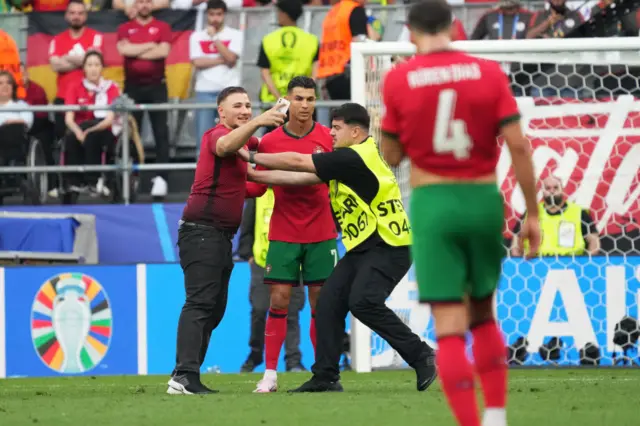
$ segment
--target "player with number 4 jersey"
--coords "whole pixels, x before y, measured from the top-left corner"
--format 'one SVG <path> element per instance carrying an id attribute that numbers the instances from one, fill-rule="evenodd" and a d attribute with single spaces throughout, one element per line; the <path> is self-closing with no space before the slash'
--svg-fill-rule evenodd
<path id="1" fill-rule="evenodd" d="M 431 304 L 438 346 L 436 360 L 443 390 L 460 426 L 481 426 L 474 388 L 474 375 L 478 373 L 485 401 L 484 426 L 506 426 L 507 367 L 504 341 L 493 314 L 492 303 L 501 271 L 501 263 L 505 250 L 502 244 L 503 216 L 503 200 L 496 183 L 496 168 L 499 152 L 497 137 L 503 135 L 510 151 L 517 179 L 523 191 L 528 211 L 537 211 L 535 181 L 529 145 L 521 130 L 518 108 L 505 75 L 497 62 L 482 59 L 454 50 L 450 45 L 451 7 L 443 0 L 425 0 L 412 5 L 408 18 L 411 39 L 417 50 L 417 55 L 387 72 L 383 87 L 383 99 L 386 110 L 381 124 L 383 135 L 382 146 L 385 159 L 392 165 L 398 165 L 405 155 L 411 160 L 411 178 L 412 190 L 410 212 L 414 236 L 412 250 L 421 302 Z M 540 238 L 538 218 L 535 214 L 523 226 L 530 243 L 530 256 L 536 253 Z M 473 336 L 474 369 L 466 356 L 465 334 L 470 330 Z"/>

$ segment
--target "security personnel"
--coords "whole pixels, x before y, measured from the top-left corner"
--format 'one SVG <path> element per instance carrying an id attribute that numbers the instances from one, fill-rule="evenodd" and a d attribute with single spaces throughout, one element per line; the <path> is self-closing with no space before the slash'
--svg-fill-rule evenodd
<path id="1" fill-rule="evenodd" d="M 542 236 L 542 240 L 539 252 L 543 256 L 580 256 L 585 254 L 585 249 L 588 254 L 595 255 L 600 252 L 600 241 L 597 229 L 589 212 L 573 202 L 567 201 L 560 179 L 554 176 L 549 176 L 543 182 L 543 200 L 538 207 Z M 513 238 L 511 249 L 512 256 L 521 256 L 522 252 L 517 238 Z M 516 224 L 512 234 L 517 235 L 520 230 L 521 221 Z M 528 246 L 528 242 L 524 241 L 525 251 Z"/>
<path id="2" fill-rule="evenodd" d="M 265 166 L 273 171 L 251 171 L 248 177 L 256 182 L 283 185 L 310 185 L 329 182 L 331 205 L 342 230 L 342 240 L 347 251 L 323 286 L 316 308 L 317 341 L 316 362 L 312 369 L 314 376 L 294 392 L 342 391 L 339 380 L 339 363 L 346 316 L 349 311 L 358 319 L 386 340 L 417 373 L 417 390 L 426 390 L 436 377 L 433 350 L 408 328 L 395 313 L 386 306 L 385 300 L 408 271 L 411 263 L 409 251 L 411 236 L 409 221 L 402 202 L 400 190 L 392 172 L 380 155 L 377 144 L 368 134 L 370 118 L 365 108 L 355 103 L 346 103 L 333 112 L 332 131 L 335 151 L 313 154 L 286 153 L 272 154 L 239 153 L 249 162 Z M 307 173 L 291 173 L 277 170 L 287 170 Z"/>
<path id="3" fill-rule="evenodd" d="M 251 372 L 263 362 L 266 318 L 270 303 L 269 292 L 269 287 L 263 283 L 267 252 L 269 243 L 268 239 L 269 225 L 275 199 L 272 190 L 268 189 L 264 195 L 254 200 L 247 200 L 243 214 L 238 251 L 237 254 L 240 258 L 249 262 L 251 274 L 249 297 L 251 305 L 251 326 L 249 343 L 250 353 L 241 368 L 241 372 Z M 299 312 L 303 309 L 305 301 L 304 287 L 300 286 L 292 288 L 291 301 L 287 318 L 287 333 L 285 341 L 285 362 L 287 371 L 295 372 L 306 371 L 301 362 Z"/>
<path id="4" fill-rule="evenodd" d="M 351 53 L 350 48 L 351 42 L 366 41 L 368 33 L 367 29 L 368 19 L 363 5 L 366 0 L 341 0 L 330 9 L 323 22 L 323 28 L 317 75 L 318 79 L 325 79 L 325 86 L 332 100 L 346 100 L 351 99 L 349 70 L 345 68 L 350 61 Z"/>
<path id="5" fill-rule="evenodd" d="M 315 78 L 316 65 L 318 60 L 319 42 L 317 37 L 297 27 L 296 22 L 303 13 L 302 3 L 297 0 L 280 0 L 276 3 L 278 24 L 280 28 L 268 34 L 263 38 L 257 64 L 260 70 L 263 82 L 260 93 L 260 100 L 264 103 L 274 103 L 279 98 L 286 95 L 289 82 L 295 76 L 301 75 Z"/>

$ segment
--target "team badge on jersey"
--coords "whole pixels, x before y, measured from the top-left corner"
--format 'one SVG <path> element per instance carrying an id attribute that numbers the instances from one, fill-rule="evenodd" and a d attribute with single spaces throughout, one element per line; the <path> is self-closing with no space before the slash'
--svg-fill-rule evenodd
<path id="1" fill-rule="evenodd" d="M 317 145 L 314 149 L 313 153 L 315 154 L 318 153 L 323 153 L 324 151 L 324 150 L 321 146 Z"/>

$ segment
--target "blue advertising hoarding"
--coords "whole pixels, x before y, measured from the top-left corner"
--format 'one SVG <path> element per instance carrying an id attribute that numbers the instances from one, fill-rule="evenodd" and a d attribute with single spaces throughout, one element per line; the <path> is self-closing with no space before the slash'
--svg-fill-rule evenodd
<path id="1" fill-rule="evenodd" d="M 0 353 L 0 368 L 5 360 L 7 377 L 32 376 L 119 374 L 169 374 L 174 367 L 177 324 L 184 298 L 183 274 L 178 263 L 139 266 L 11 267 L 0 271 L 0 304 L 3 294 L 5 323 L 4 334 L 6 353 Z M 529 341 L 527 365 L 547 364 L 538 353 L 539 348 L 553 337 L 560 337 L 563 342 L 558 365 L 578 365 L 579 350 L 589 343 L 595 343 L 601 350 L 603 365 L 611 365 L 614 353 L 620 354 L 620 348 L 613 344 L 615 326 L 625 316 L 639 318 L 638 303 L 640 296 L 640 257 L 587 257 L 574 259 L 566 258 L 526 261 L 506 259 L 496 303 L 496 312 L 508 344 L 523 336 Z M 202 371 L 238 372 L 249 351 L 250 312 L 249 293 L 250 273 L 247 263 L 237 263 L 232 274 L 226 315 L 214 335 Z M 387 302 L 414 331 L 433 344 L 433 323 L 428 307 L 416 305 L 417 293 L 411 270 Z M 375 335 L 372 342 L 372 366 L 392 366 L 401 362 L 385 342 Z M 310 314 L 307 302 L 300 315 L 301 347 L 304 365 L 310 367 L 313 361 L 313 351 L 308 334 Z M 142 308 L 137 299 L 137 294 L 143 295 Z M 284 367 L 281 354 L 280 369 Z"/>
<path id="2" fill-rule="evenodd" d="M 137 294 L 135 266 L 64 266 L 60 267 L 13 267 L 4 269 L 6 376 L 107 375 L 138 374 L 137 341 Z"/>
<path id="3" fill-rule="evenodd" d="M 147 291 L 148 367 L 148 374 L 169 374 L 175 366 L 176 334 L 178 320 L 185 296 L 182 271 L 179 265 L 166 264 L 164 265 L 147 265 L 146 270 Z M 218 328 L 213 332 L 209 349 L 203 365 L 203 371 L 219 371 L 224 373 L 237 372 L 249 353 L 250 315 L 251 308 L 249 298 L 250 269 L 246 262 L 235 264 L 230 283 L 226 314 Z M 310 310 L 307 302 L 300 314 L 301 343 L 300 348 L 303 355 L 302 363 L 309 368 L 313 362 L 313 349 L 309 338 Z M 284 369 L 284 349 L 280 357 L 279 368 Z M 263 371 L 264 365 L 256 371 Z"/>

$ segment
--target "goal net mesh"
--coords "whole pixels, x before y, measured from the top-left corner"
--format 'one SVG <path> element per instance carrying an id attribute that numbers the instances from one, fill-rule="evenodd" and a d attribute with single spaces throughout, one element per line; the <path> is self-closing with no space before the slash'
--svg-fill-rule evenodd
<path id="1" fill-rule="evenodd" d="M 531 143 L 537 178 L 541 180 L 552 174 L 561 180 L 568 200 L 579 205 L 593 218 L 593 224 L 583 223 L 581 229 L 596 229 L 601 247 L 598 255 L 544 257 L 530 262 L 511 256 L 509 249 L 514 227 L 524 212 L 524 199 L 515 179 L 508 152 L 502 144 L 498 170 L 498 183 L 504 195 L 506 218 L 504 237 L 506 257 L 495 303 L 496 314 L 508 345 L 510 364 L 541 365 L 638 364 L 638 301 L 640 297 L 640 204 L 640 103 L 635 97 L 640 95 L 640 64 L 623 64 L 617 51 L 596 55 L 569 51 L 565 54 L 533 55 L 481 55 L 499 61 L 508 75 L 522 115 L 524 130 Z M 433 322 L 428 307 L 417 304 L 417 289 L 414 276 L 411 270 L 398 286 L 387 302 L 403 321 L 435 348 Z M 372 54 L 364 56 L 365 103 L 372 117 L 371 134 L 380 142 L 380 123 L 384 110 L 381 97 L 381 86 L 385 73 L 400 57 Z M 381 338 L 373 332 L 371 339 L 372 369 L 407 367 L 401 357 Z M 406 160 L 394 169 L 406 206 L 410 199 L 409 164 Z"/>

